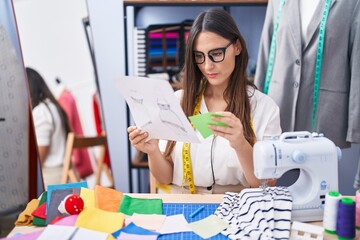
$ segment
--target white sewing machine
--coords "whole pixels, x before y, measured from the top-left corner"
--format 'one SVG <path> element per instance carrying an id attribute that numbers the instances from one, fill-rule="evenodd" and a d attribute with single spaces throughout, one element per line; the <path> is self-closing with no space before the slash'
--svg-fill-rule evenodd
<path id="1" fill-rule="evenodd" d="M 292 169 L 300 169 L 300 173 L 298 178 L 294 184 L 288 187 L 292 195 L 293 201 L 292 220 L 305 222 L 310 221 L 322 221 L 325 201 L 325 196 L 328 191 L 338 191 L 338 159 L 341 159 L 341 150 L 335 146 L 333 142 L 321 135 L 304 131 L 302 132 L 285 132 L 277 139 L 261 141 L 257 142 L 254 146 L 254 170 L 255 176 L 259 179 L 278 179 L 286 172 Z"/>

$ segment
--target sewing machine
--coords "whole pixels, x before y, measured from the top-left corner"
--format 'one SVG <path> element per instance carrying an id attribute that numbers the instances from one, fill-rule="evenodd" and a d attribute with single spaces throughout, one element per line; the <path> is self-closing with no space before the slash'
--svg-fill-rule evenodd
<path id="1" fill-rule="evenodd" d="M 309 132 L 304 131 L 302 132 L 285 132 L 278 138 L 267 140 L 257 142 L 254 146 L 254 170 L 255 176 L 259 179 L 278 179 L 286 172 L 293 169 L 300 169 L 300 173 L 298 178 L 294 184 L 288 187 L 292 195 L 293 201 L 292 220 L 304 222 L 313 221 L 322 221 L 325 201 L 325 196 L 328 191 L 338 191 L 338 159 L 341 159 L 341 150 L 335 146 L 333 142 L 326 138 L 321 134 L 312 134 Z"/>

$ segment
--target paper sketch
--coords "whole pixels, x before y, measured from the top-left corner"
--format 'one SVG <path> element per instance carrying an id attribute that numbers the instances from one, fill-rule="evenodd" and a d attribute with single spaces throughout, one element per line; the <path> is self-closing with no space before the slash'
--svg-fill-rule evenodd
<path id="1" fill-rule="evenodd" d="M 135 90 L 131 90 L 130 94 L 130 98 L 132 101 L 133 107 L 134 109 L 133 114 L 140 115 L 136 118 L 140 120 L 137 123 L 140 128 L 144 128 L 146 125 L 151 124 L 151 116 L 143 103 L 144 99 L 143 95 Z"/>
<path id="2" fill-rule="evenodd" d="M 201 142 L 181 108 L 179 99 L 176 97 L 172 88 L 168 81 L 159 79 L 140 77 L 134 77 L 124 76 L 115 80 L 120 93 L 126 101 L 129 107 L 136 126 L 149 133 L 149 139 L 157 139 L 172 140 L 184 142 Z"/>
<path id="3" fill-rule="evenodd" d="M 166 99 L 160 98 L 158 98 L 157 103 L 159 107 L 160 110 L 159 115 L 161 121 L 165 124 L 169 124 L 170 127 L 174 127 L 181 130 L 186 133 L 187 132 L 185 128 L 184 128 L 180 119 L 176 112 L 174 112 L 171 108 L 170 103 L 169 105 L 166 101 Z"/>

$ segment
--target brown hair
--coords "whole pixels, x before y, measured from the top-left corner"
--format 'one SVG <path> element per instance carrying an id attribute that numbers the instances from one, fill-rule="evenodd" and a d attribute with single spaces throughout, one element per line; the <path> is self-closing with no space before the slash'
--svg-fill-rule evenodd
<path id="1" fill-rule="evenodd" d="M 32 109 L 33 109 L 42 102 L 45 102 L 46 99 L 49 99 L 56 107 L 61 119 L 63 128 L 64 128 L 66 136 L 71 130 L 69 120 L 66 113 L 60 105 L 54 96 L 51 92 L 42 76 L 35 70 L 27 66 L 26 70 L 31 100 Z"/>
<path id="2" fill-rule="evenodd" d="M 239 118 L 243 126 L 244 136 L 252 146 L 256 140 L 255 134 L 252 128 L 251 119 L 251 108 L 249 98 L 248 87 L 256 88 L 254 84 L 247 79 L 246 72 L 248 61 L 248 54 L 245 41 L 240 32 L 234 20 L 228 12 L 220 8 L 211 8 L 198 15 L 193 24 L 188 37 L 185 53 L 185 61 L 183 69 L 184 73 L 183 82 L 183 96 L 181 102 L 181 106 L 187 117 L 193 115 L 194 109 L 201 90 L 206 81 L 203 77 L 201 72 L 194 60 L 193 53 L 193 48 L 194 42 L 198 34 L 203 31 L 212 32 L 230 41 L 239 40 L 242 49 L 240 54 L 235 57 L 235 67 L 233 73 L 231 74 L 229 84 L 224 92 L 224 99 L 228 104 L 225 110 L 231 112 Z M 165 157 L 169 157 L 175 145 L 175 141 L 169 141 L 165 151 Z"/>

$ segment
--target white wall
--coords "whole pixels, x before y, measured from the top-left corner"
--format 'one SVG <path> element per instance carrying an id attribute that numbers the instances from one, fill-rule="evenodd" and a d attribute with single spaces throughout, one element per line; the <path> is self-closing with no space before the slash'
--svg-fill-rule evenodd
<path id="1" fill-rule="evenodd" d="M 112 169 L 114 178 L 115 188 L 123 192 L 129 192 L 129 172 L 128 149 L 127 118 L 126 107 L 126 103 L 116 86 L 115 81 L 118 77 L 125 75 L 125 68 L 126 64 L 125 57 L 125 47 L 124 10 L 123 1 L 119 0 L 108 0 L 104 1 L 94 0 L 87 0 L 90 23 L 92 31 L 92 37 L 94 45 L 94 50 L 99 79 L 100 92 L 103 104 L 103 110 Z"/>
<path id="2" fill-rule="evenodd" d="M 77 105 L 82 122 L 84 134 L 88 135 L 92 135 L 96 132 L 93 115 L 91 99 L 96 90 L 94 73 L 90 54 L 82 21 L 83 18 L 88 16 L 85 0 L 14 0 L 14 5 L 17 22 L 25 66 L 33 67 L 44 77 L 51 90 L 56 94 L 56 89 L 55 78 L 59 77 L 65 85 L 73 94 L 77 101 Z"/>

